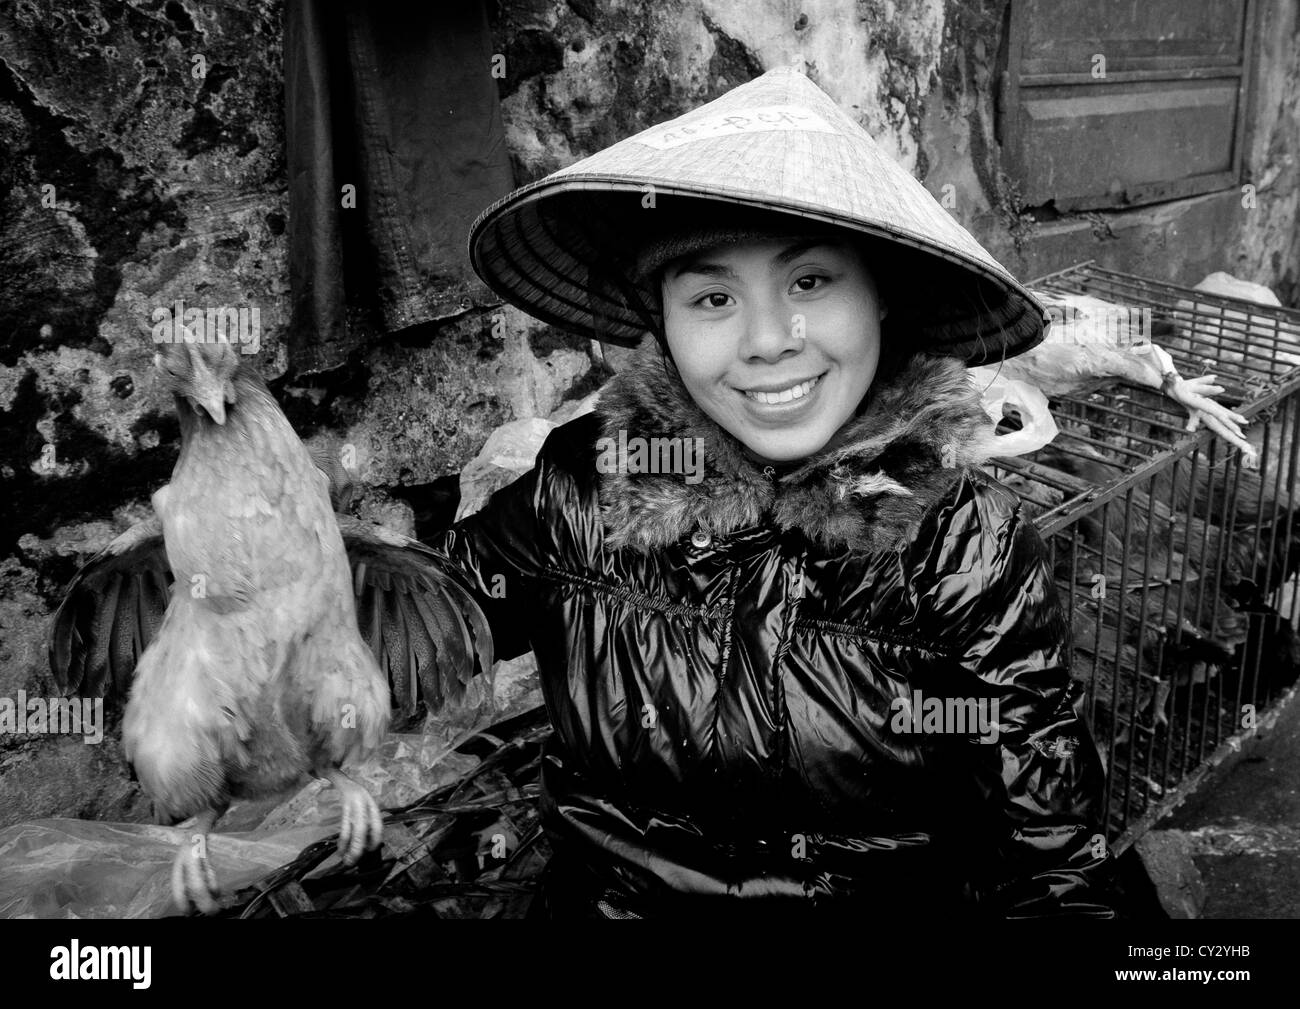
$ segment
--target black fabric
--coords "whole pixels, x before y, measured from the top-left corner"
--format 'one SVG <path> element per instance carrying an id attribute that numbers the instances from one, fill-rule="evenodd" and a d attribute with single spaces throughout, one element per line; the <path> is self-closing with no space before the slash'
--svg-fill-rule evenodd
<path id="1" fill-rule="evenodd" d="M 771 520 L 643 550 L 611 546 L 602 516 L 612 482 L 596 465 L 603 413 L 633 433 L 650 430 L 643 418 L 618 414 L 623 398 L 606 389 L 596 411 L 551 432 L 533 469 L 431 543 L 464 576 L 488 612 L 499 659 L 533 649 L 553 732 L 543 756 L 541 813 L 554 854 L 532 914 L 560 918 L 625 917 L 735 918 L 886 914 L 899 918 L 1116 916 L 1112 858 L 1100 834 L 1104 772 L 1083 713 L 1084 692 L 1070 678 L 1065 657 L 1069 631 L 1043 543 L 1012 492 L 975 467 L 949 473 L 945 490 L 896 548 L 864 551 L 830 545 L 812 537 L 814 511 L 801 528 L 780 528 Z M 932 698 L 996 702 L 997 738 L 903 732 L 890 725 L 893 703 L 917 690 Z M 894 383 L 919 403 L 949 387 L 945 367 L 901 373 Z M 693 489 L 665 474 L 643 504 L 663 522 Z M 653 357 L 646 356 L 641 373 L 619 372 L 628 389 L 654 384 Z M 891 469 L 919 494 L 930 462 Z M 735 475 L 714 472 L 698 493 L 725 495 Z M 875 458 L 889 472 L 888 452 L 905 444 L 896 440 Z M 930 375 L 929 385 L 910 388 L 917 374 Z"/>
<path id="2" fill-rule="evenodd" d="M 504 138 L 484 2 L 412 5 L 287 0 L 284 27 L 290 266 L 293 304 L 288 343 L 291 368 L 302 373 L 336 368 L 374 332 L 389 332 L 456 314 L 474 305 L 497 301 L 474 277 L 465 248 L 469 229 L 476 215 L 513 188 L 514 179 Z M 343 186 L 355 185 L 355 209 L 343 207 Z"/>

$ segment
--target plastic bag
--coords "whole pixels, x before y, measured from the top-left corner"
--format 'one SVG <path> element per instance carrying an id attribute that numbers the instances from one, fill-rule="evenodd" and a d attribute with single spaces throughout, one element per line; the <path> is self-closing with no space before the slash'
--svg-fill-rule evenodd
<path id="1" fill-rule="evenodd" d="M 994 439 L 992 452 L 996 456 L 1009 457 L 1032 453 L 1049 444 L 1058 434 L 1058 429 L 1050 412 L 1047 398 L 1041 390 L 1022 381 L 997 376 L 982 391 L 982 405 L 996 426 L 1008 411 L 1019 414 L 1022 425 L 1021 430 L 1001 435 Z"/>
<path id="2" fill-rule="evenodd" d="M 59 819 L 43 819 L 0 829 L 0 918 L 155 918 L 178 913 L 172 902 L 171 874 L 178 847 L 192 835 L 188 829 L 150 824 Z M 233 806 L 208 839 L 207 854 L 223 894 L 236 892 L 296 858 L 303 848 L 338 831 L 341 815 L 338 791 L 322 781 L 312 780 L 277 804 L 275 799 Z M 452 749 L 462 739 L 445 739 L 442 732 L 390 734 L 375 754 L 348 772 L 374 795 L 381 808 L 401 806 L 464 774 L 479 762 Z M 335 854 L 315 871 L 323 871 L 338 862 Z M 256 823 L 252 829 L 234 830 L 241 823 Z"/>
<path id="3" fill-rule="evenodd" d="M 504 423 L 491 433 L 475 458 L 463 468 L 460 478 L 460 503 L 455 517 L 457 521 L 478 511 L 495 491 L 512 483 L 533 467 L 537 455 L 550 432 L 558 426 L 592 411 L 601 392 L 597 390 L 580 401 L 565 403 L 548 418 L 528 418 Z"/>
<path id="4" fill-rule="evenodd" d="M 1171 314 L 1172 321 L 1186 333 L 1195 334 L 1198 340 L 1219 341 L 1216 352 L 1221 362 L 1240 364 L 1246 359 L 1238 347 L 1243 334 L 1248 342 L 1257 342 L 1272 353 L 1275 359 L 1286 365 L 1300 365 L 1300 348 L 1288 327 L 1277 327 L 1271 316 L 1250 315 L 1245 311 L 1215 303 L 1180 298 Z M 1269 288 L 1220 271 L 1207 275 L 1195 286 L 1195 290 L 1222 297 L 1240 299 L 1268 307 L 1282 307 L 1277 295 Z M 1276 351 L 1271 350 L 1276 339 L 1279 343 Z"/>
<path id="5" fill-rule="evenodd" d="M 130 823 L 110 823 L 65 819 L 47 819 L 16 825 L 0 831 L 0 918 L 151 918 L 177 913 L 171 904 L 171 872 L 178 848 L 188 832 L 182 828 Z M 262 837 L 256 832 L 210 835 L 208 849 L 209 859 L 223 890 L 241 889 L 296 857 L 302 848 L 334 832 L 338 827 L 320 824 L 293 828 Z"/>

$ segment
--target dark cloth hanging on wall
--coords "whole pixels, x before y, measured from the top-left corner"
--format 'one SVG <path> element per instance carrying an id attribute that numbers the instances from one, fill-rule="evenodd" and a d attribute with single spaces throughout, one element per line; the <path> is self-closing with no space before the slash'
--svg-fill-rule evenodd
<path id="1" fill-rule="evenodd" d="M 286 0 L 284 30 L 290 265 L 293 304 L 288 341 L 291 370 L 303 374 L 338 367 L 374 330 L 389 332 L 455 314 L 477 303 L 497 300 L 475 279 L 465 250 L 469 228 L 478 213 L 513 188 L 514 179 L 504 139 L 496 81 L 491 75 L 492 47 L 484 3 L 397 5 Z M 345 185 L 355 185 L 355 209 L 344 208 Z"/>

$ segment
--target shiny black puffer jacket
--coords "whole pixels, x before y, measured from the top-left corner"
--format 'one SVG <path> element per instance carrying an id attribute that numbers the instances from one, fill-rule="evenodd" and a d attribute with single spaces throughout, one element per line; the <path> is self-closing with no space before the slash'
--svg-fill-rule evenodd
<path id="1" fill-rule="evenodd" d="M 603 390 L 597 411 L 552 431 L 531 471 L 432 543 L 481 599 L 501 658 L 534 649 L 554 733 L 543 761 L 543 820 L 555 850 L 538 907 L 551 914 L 635 916 L 883 910 L 895 915 L 1026 916 L 1065 914 L 1111 916 L 1110 857 L 1099 829 L 1103 772 L 1063 658 L 1068 630 L 1042 542 L 1013 493 L 975 467 L 989 452 L 990 425 L 958 360 L 917 355 L 890 381 L 877 381 L 855 416 L 817 456 L 784 470 L 761 469 L 694 402 L 649 346 Z M 682 438 L 674 461 L 653 438 Z M 703 469 L 680 451 L 703 447 Z M 637 455 L 638 437 L 656 452 Z"/>

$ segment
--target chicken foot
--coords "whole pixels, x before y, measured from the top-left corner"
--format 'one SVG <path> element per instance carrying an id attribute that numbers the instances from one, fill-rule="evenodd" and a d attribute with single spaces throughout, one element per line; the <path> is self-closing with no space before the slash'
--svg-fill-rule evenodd
<path id="1" fill-rule="evenodd" d="M 172 879 L 173 899 L 182 913 L 188 913 L 193 906 L 205 914 L 213 914 L 217 909 L 218 884 L 207 855 L 209 834 L 220 816 L 225 812 L 225 808 L 211 808 L 197 814 L 193 827 L 189 829 L 173 864 Z"/>
<path id="2" fill-rule="evenodd" d="M 338 847 L 338 852 L 345 865 L 354 865 L 364 852 L 378 847 L 382 839 L 383 824 L 382 817 L 376 802 L 366 789 L 336 767 L 317 772 L 318 777 L 324 777 L 339 790 L 341 799 L 341 823 Z"/>
<path id="3" fill-rule="evenodd" d="M 1258 462 L 1257 450 L 1246 438 L 1242 425 L 1249 425 L 1248 418 L 1212 398 L 1225 393 L 1226 387 L 1216 384 L 1216 374 L 1206 374 L 1188 379 L 1177 373 L 1169 353 L 1154 344 L 1147 343 L 1121 351 L 1102 349 L 1096 353 L 1094 372 L 1125 379 L 1136 384 L 1159 390 L 1182 406 L 1190 414 L 1185 429 L 1190 432 L 1197 430 L 1202 424 L 1242 451 L 1247 466 L 1253 468 Z"/>
<path id="4" fill-rule="evenodd" d="M 1214 384 L 1215 375 L 1209 374 L 1190 379 L 1177 378 L 1168 390 L 1168 395 L 1183 406 L 1190 415 L 1185 430 L 1194 431 L 1203 423 L 1213 431 L 1241 450 L 1248 460 L 1247 465 L 1252 467 L 1257 460 L 1257 449 L 1247 440 L 1240 425 L 1248 423 L 1248 419 L 1211 398 L 1224 392 L 1226 387 Z"/>
<path id="5" fill-rule="evenodd" d="M 208 857 L 209 834 L 225 811 L 225 807 L 206 809 L 199 813 L 188 830 L 173 865 L 172 876 L 173 899 L 183 914 L 195 907 L 204 914 L 214 914 L 218 909 L 219 886 Z M 329 768 L 317 773 L 340 791 L 342 816 L 338 852 L 346 865 L 354 865 L 364 852 L 378 846 L 382 839 L 382 816 L 374 799 L 366 789 L 337 768 Z"/>

